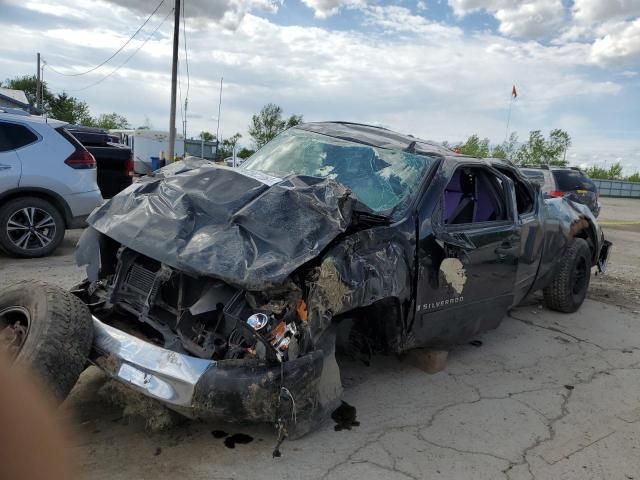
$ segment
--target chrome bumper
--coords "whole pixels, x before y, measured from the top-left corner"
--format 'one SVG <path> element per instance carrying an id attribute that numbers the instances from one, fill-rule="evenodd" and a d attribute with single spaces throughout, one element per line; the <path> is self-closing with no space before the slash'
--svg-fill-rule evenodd
<path id="1" fill-rule="evenodd" d="M 94 338 L 92 362 L 114 378 L 119 380 L 146 395 L 171 406 L 188 409 L 192 407 L 196 385 L 210 367 L 215 367 L 216 362 L 189 356 L 159 347 L 105 324 L 93 316 Z"/>

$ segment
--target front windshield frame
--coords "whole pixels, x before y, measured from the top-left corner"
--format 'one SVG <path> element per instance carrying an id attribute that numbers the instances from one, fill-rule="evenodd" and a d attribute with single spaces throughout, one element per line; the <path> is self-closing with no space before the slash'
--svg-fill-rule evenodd
<path id="1" fill-rule="evenodd" d="M 296 175 L 324 178 L 331 178 L 349 188 L 358 202 L 356 209 L 365 210 L 376 214 L 395 218 L 404 213 L 411 204 L 417 192 L 421 190 L 425 178 L 439 162 L 441 155 L 427 155 L 400 149 L 387 148 L 345 139 L 304 129 L 292 128 L 280 134 L 247 159 L 239 168 L 248 171 L 255 171 L 280 177 Z M 359 187 L 357 180 L 364 180 L 368 185 Z M 333 158 L 329 161 L 327 157 L 333 149 Z M 309 156 L 308 148 L 317 149 Z M 296 154 L 285 154 L 287 148 Z M 354 168 L 349 165 L 347 161 L 354 162 Z M 349 170 L 346 175 L 340 171 Z M 347 175 L 355 173 L 352 179 Z M 372 157 L 368 160 L 364 160 L 368 156 Z"/>

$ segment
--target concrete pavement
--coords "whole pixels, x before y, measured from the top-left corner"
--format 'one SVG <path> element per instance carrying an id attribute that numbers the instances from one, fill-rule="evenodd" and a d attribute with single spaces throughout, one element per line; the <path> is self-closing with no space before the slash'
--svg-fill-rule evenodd
<path id="1" fill-rule="evenodd" d="M 569 315 L 544 310 L 535 298 L 506 318 L 498 329 L 481 335 L 482 346 L 463 345 L 450 353 L 448 367 L 442 372 L 431 376 L 394 357 L 375 357 L 370 367 L 343 358 L 341 362 L 345 401 L 356 407 L 360 426 L 348 431 L 335 432 L 331 421 L 318 431 L 296 441 L 284 442 L 281 458 L 271 458 L 276 438 L 270 426 L 215 425 L 189 422 L 162 433 L 148 433 L 141 422 L 122 420 L 121 412 L 96 393 L 105 379 L 97 370 L 87 371 L 67 404 L 80 426 L 80 445 L 77 449 L 87 479 L 164 478 L 216 479 L 316 479 L 412 479 L 435 478 L 476 479 L 638 479 L 640 467 L 640 317 L 621 308 L 587 300 L 579 312 Z M 255 440 L 230 450 L 210 433 L 214 430 L 248 434 Z"/>

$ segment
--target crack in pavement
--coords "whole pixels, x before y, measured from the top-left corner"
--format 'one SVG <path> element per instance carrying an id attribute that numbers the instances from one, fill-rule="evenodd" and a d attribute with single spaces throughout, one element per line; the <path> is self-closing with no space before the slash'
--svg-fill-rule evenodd
<path id="1" fill-rule="evenodd" d="M 388 428 L 378 431 L 374 430 L 375 436 L 354 450 L 342 461 L 330 467 L 322 477 L 326 478 L 339 467 L 349 464 L 368 463 L 387 471 L 401 474 L 413 479 L 418 478 L 408 472 L 398 469 L 396 456 L 381 444 L 381 448 L 388 454 L 392 462 L 392 467 L 387 467 L 370 460 L 353 460 L 356 455 L 369 446 L 377 443 L 387 434 L 397 431 L 408 431 L 420 441 L 431 446 L 464 454 L 485 456 L 509 464 L 501 473 L 507 478 L 510 478 L 510 471 L 519 466 L 525 466 L 531 477 L 535 479 L 529 459 L 530 453 L 545 443 L 553 441 L 557 435 L 557 424 L 570 414 L 569 403 L 575 390 L 567 390 L 562 386 L 546 386 L 513 392 L 500 396 L 483 396 L 479 388 L 460 378 L 478 374 L 461 373 L 457 374 L 448 373 L 456 380 L 473 390 L 476 398 L 444 405 L 434 411 L 425 422 Z M 514 461 L 493 453 L 461 449 L 451 446 L 440 444 L 425 437 L 423 432 L 432 427 L 436 419 L 449 409 L 461 406 L 473 405 L 483 400 L 502 400 L 511 399 L 527 407 L 537 414 L 547 429 L 547 435 L 539 438 L 522 450 L 519 461 Z M 603 375 L 607 375 L 617 371 L 640 370 L 640 360 L 627 367 L 615 367 L 600 353 L 608 351 L 623 353 L 630 350 L 640 350 L 635 347 L 617 348 L 607 348 L 590 341 L 568 333 L 559 328 L 539 325 L 534 322 L 511 315 L 510 317 L 531 327 L 558 333 L 574 339 L 576 342 L 590 345 L 598 349 L 598 353 L 583 352 L 583 355 L 596 356 L 606 363 L 610 368 L 592 371 L 586 378 L 581 379 L 574 375 L 576 381 L 573 387 L 586 385 Z M 524 401 L 513 397 L 517 395 L 542 391 L 557 391 L 562 397 L 559 414 L 553 417 L 548 417 Z M 544 359 L 557 359 L 569 357 L 580 353 L 574 352 L 568 355 L 540 357 L 534 364 L 525 367 L 509 368 L 504 364 L 504 368 L 479 374 L 485 375 L 502 372 L 509 372 L 535 367 Z M 566 459 L 607 438 L 618 431 L 614 430 L 564 456 L 561 460 Z M 561 461 L 550 462 L 540 457 L 549 466 Z M 636 423 L 621 419 L 627 423 Z"/>

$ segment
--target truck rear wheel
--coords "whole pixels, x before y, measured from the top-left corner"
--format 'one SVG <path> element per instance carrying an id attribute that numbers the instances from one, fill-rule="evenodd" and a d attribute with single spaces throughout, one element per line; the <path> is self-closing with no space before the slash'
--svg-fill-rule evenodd
<path id="1" fill-rule="evenodd" d="M 92 343 L 93 329 L 90 312 L 82 301 L 67 291 L 55 286 L 35 281 L 23 281 L 15 284 L 0 291 L 0 353 L 6 353 L 14 364 L 28 366 L 49 388 L 56 398 L 62 401 L 71 390 L 85 367 Z"/>
<path id="2" fill-rule="evenodd" d="M 583 303 L 590 282 L 591 266 L 591 252 L 588 244 L 583 238 L 574 238 L 573 242 L 567 250 L 557 266 L 556 274 L 552 282 L 543 290 L 545 302 L 548 308 L 558 311 L 568 313 L 575 312 Z"/>

